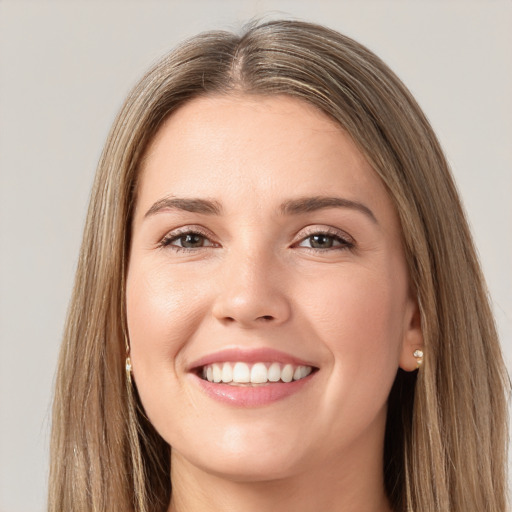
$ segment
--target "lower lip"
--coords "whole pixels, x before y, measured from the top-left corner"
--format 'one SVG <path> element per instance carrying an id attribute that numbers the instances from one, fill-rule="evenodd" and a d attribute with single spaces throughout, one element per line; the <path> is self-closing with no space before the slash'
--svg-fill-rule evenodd
<path id="1" fill-rule="evenodd" d="M 267 405 L 276 402 L 299 392 L 306 385 L 311 381 L 315 374 L 314 373 L 302 379 L 288 383 L 272 383 L 264 385 L 246 386 L 237 386 L 220 383 L 213 383 L 194 375 L 194 377 L 202 389 L 209 397 L 221 402 L 240 407 L 255 407 Z"/>

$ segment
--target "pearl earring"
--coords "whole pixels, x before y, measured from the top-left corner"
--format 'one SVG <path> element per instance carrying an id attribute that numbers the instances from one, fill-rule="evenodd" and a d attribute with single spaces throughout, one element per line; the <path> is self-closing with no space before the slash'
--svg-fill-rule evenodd
<path id="1" fill-rule="evenodd" d="M 424 353 L 421 349 L 416 349 L 413 354 L 413 355 L 417 360 L 417 368 L 418 368 L 422 365 Z"/>
<path id="2" fill-rule="evenodd" d="M 127 356 L 126 359 L 125 367 L 126 371 L 126 377 L 129 384 L 130 382 L 130 385 L 132 381 L 131 376 L 132 369 L 131 360 L 129 356 Z"/>

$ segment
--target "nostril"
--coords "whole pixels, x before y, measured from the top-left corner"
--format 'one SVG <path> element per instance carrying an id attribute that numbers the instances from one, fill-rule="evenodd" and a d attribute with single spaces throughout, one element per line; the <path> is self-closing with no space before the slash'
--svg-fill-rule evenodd
<path id="1" fill-rule="evenodd" d="M 269 315 L 265 315 L 258 318 L 260 318 L 260 319 L 268 321 L 268 320 L 272 320 L 273 318 L 273 316 Z"/>

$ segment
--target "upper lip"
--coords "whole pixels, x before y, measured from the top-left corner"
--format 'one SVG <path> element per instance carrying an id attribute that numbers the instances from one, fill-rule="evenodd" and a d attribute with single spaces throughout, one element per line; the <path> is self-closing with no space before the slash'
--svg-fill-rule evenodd
<path id="1" fill-rule="evenodd" d="M 299 366 L 307 366 L 316 367 L 311 363 L 276 349 L 268 348 L 247 349 L 237 348 L 229 348 L 210 354 L 206 355 L 192 362 L 189 366 L 189 371 L 195 370 L 204 366 L 216 363 L 227 362 L 244 362 L 248 363 L 265 362 L 276 362 L 284 364 L 291 364 Z"/>

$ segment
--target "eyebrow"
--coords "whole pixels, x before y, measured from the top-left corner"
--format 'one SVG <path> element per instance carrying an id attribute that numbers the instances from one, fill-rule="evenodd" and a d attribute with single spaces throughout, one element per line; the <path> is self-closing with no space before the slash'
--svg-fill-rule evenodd
<path id="1" fill-rule="evenodd" d="M 346 208 L 353 209 L 362 213 L 369 217 L 374 223 L 378 224 L 376 217 L 370 208 L 359 202 L 335 196 L 315 196 L 313 197 L 306 197 L 289 200 L 282 204 L 281 208 L 281 213 L 286 215 L 295 214 L 302 214 L 323 209 L 334 208 Z"/>
<path id="2" fill-rule="evenodd" d="M 154 203 L 144 216 L 146 218 L 164 210 L 174 209 L 209 215 L 220 215 L 222 211 L 222 207 L 217 201 L 197 198 L 188 198 L 166 197 Z"/>
<path id="3" fill-rule="evenodd" d="M 284 215 L 298 215 L 329 208 L 344 208 L 353 209 L 364 214 L 377 224 L 379 224 L 372 210 L 365 205 L 359 202 L 335 196 L 314 196 L 312 197 L 304 197 L 285 201 L 280 208 L 280 213 Z M 146 218 L 162 211 L 171 209 L 180 210 L 208 215 L 220 215 L 222 212 L 222 206 L 218 201 L 205 199 L 195 198 L 164 197 L 153 204 L 144 217 Z"/>

